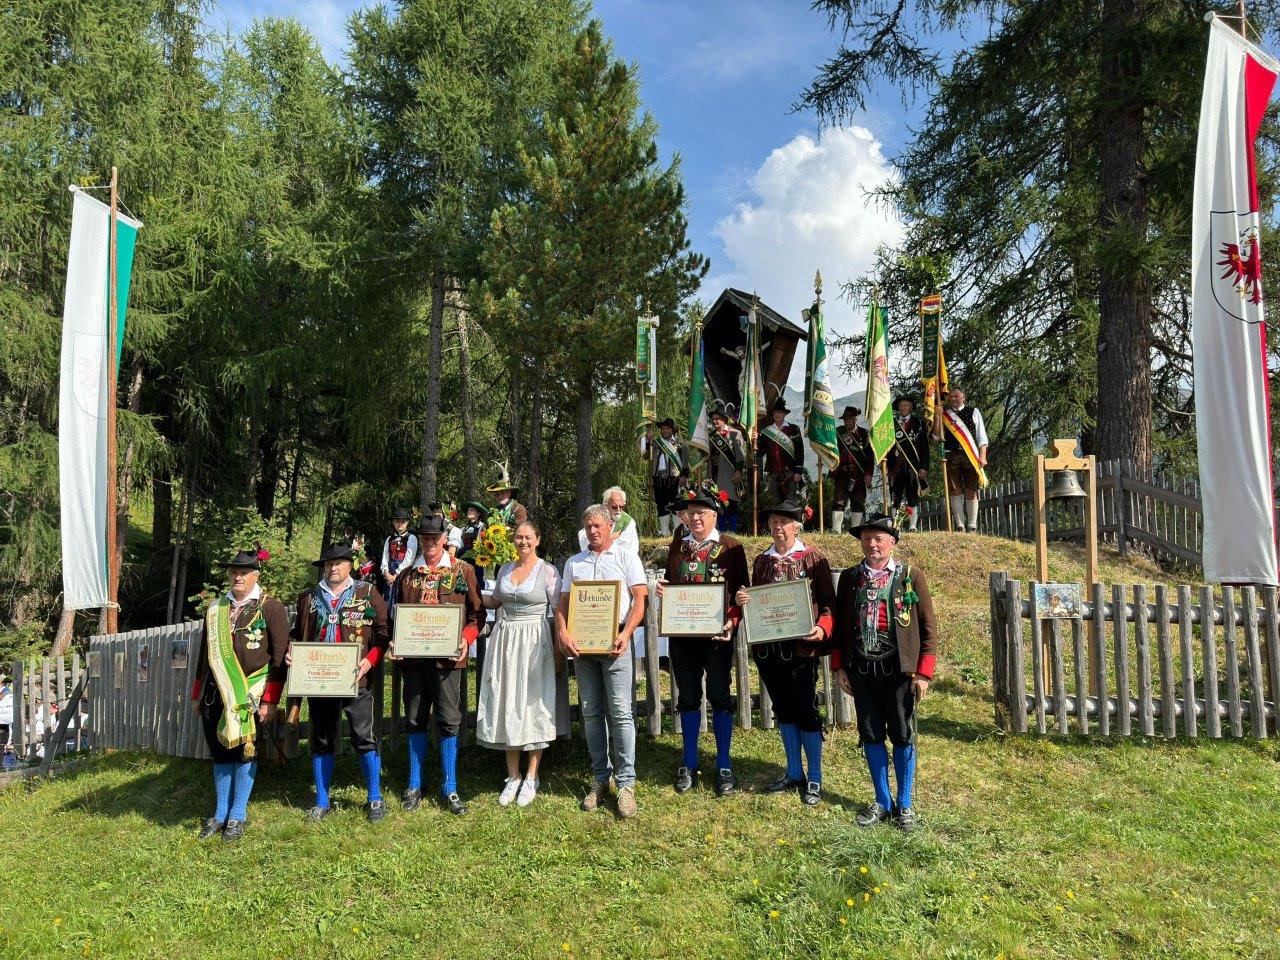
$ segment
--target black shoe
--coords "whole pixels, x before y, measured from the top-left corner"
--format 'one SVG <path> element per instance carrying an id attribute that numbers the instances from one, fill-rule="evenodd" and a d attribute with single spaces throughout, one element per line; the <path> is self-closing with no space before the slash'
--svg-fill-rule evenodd
<path id="1" fill-rule="evenodd" d="M 737 783 L 736 778 L 732 770 L 728 769 L 718 769 L 715 784 L 715 794 L 719 797 L 723 797 L 736 792 Z"/>
<path id="2" fill-rule="evenodd" d="M 919 821 L 913 809 L 909 807 L 898 811 L 894 819 L 895 825 L 903 831 L 908 833 L 913 832 L 919 828 Z"/>
<path id="3" fill-rule="evenodd" d="M 784 775 L 784 776 L 760 788 L 760 792 L 768 794 L 779 793 L 801 789 L 804 785 L 804 780 L 794 780 Z"/>
<path id="4" fill-rule="evenodd" d="M 816 806 L 821 800 L 821 787 L 818 782 L 808 781 L 801 793 L 801 798 L 803 803 L 808 806 Z"/>
<path id="5" fill-rule="evenodd" d="M 456 816 L 461 816 L 467 814 L 467 808 L 456 792 L 441 797 L 441 805 L 450 813 Z"/>
<path id="6" fill-rule="evenodd" d="M 892 817 L 891 813 L 877 802 L 873 802 L 856 815 L 855 821 L 859 827 L 871 827 L 879 823 L 887 821 Z"/>
<path id="7" fill-rule="evenodd" d="M 401 798 L 402 808 L 407 811 L 415 811 L 420 805 L 422 796 L 421 789 L 415 788 L 405 790 Z"/>
<path id="8" fill-rule="evenodd" d="M 206 840 L 219 833 L 224 829 L 224 824 L 215 817 L 210 817 L 204 823 L 199 835 L 199 840 Z"/>
<path id="9" fill-rule="evenodd" d="M 228 819 L 223 830 L 223 842 L 233 842 L 242 838 L 244 834 L 245 822 L 232 819 Z"/>
<path id="10" fill-rule="evenodd" d="M 368 802 L 366 812 L 369 823 L 378 823 L 387 817 L 388 813 L 385 803 L 381 800 Z"/>
<path id="11" fill-rule="evenodd" d="M 674 782 L 674 789 L 677 794 L 683 794 L 692 789 L 699 778 L 699 771 L 695 769 L 692 770 L 682 765 L 677 771 Z"/>
<path id="12" fill-rule="evenodd" d="M 307 810 L 306 819 L 312 823 L 319 823 L 330 814 L 332 808 L 316 805 Z"/>

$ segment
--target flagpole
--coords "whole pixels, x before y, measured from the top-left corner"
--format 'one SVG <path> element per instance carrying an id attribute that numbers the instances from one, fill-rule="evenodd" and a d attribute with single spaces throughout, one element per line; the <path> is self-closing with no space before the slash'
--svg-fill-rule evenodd
<path id="1" fill-rule="evenodd" d="M 818 508 L 819 522 L 819 533 L 825 533 L 825 515 L 823 481 L 823 464 L 822 457 L 818 455 L 817 463 Z M 822 303 L 821 296 L 822 286 L 821 270 L 815 272 L 815 309 L 820 310 Z M 806 417 L 811 416 L 811 411 L 806 411 Z M 811 380 L 814 371 L 809 371 Z M 813 346 L 816 356 L 817 345 Z"/>
<path id="2" fill-rule="evenodd" d="M 118 602 L 120 571 L 117 555 L 118 534 L 117 523 L 117 416 L 117 343 L 118 321 L 117 272 L 118 167 L 112 166 L 110 184 L 109 257 L 108 316 L 106 458 L 106 542 L 108 573 L 108 604 L 104 610 L 104 627 L 107 634 L 118 633 Z"/>

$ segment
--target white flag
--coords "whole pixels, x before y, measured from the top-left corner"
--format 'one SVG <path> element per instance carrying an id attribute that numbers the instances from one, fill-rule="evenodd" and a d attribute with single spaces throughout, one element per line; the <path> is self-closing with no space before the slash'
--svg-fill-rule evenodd
<path id="1" fill-rule="evenodd" d="M 61 360 L 59 414 L 59 457 L 64 608 L 71 609 L 102 607 L 108 604 L 106 537 L 107 423 L 108 377 L 117 371 L 108 371 L 109 273 L 110 208 L 79 189 L 74 194 L 65 297 Z M 118 344 L 123 341 L 125 310 L 134 244 L 140 223 L 120 214 L 117 219 L 117 262 Z"/>
<path id="2" fill-rule="evenodd" d="M 1198 136 L 1193 213 L 1192 284 L 1192 330 L 1197 437 L 1204 523 L 1203 566 L 1207 582 L 1277 584 L 1277 567 L 1266 349 L 1254 143 L 1280 64 L 1216 18 L 1212 20 Z"/>

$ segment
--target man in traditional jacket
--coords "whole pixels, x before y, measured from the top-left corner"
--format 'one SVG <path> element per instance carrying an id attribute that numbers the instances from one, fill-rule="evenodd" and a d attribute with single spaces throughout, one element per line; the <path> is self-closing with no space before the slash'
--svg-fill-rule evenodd
<path id="1" fill-rule="evenodd" d="M 494 484 L 488 487 L 487 491 L 495 496 L 495 511 L 506 528 L 509 535 L 513 534 L 516 527 L 527 519 L 527 509 L 515 500 L 515 495 L 519 492 L 519 488 L 511 482 L 507 468 L 504 464 L 501 478 Z"/>
<path id="2" fill-rule="evenodd" d="M 979 490 L 986 485 L 986 475 L 988 439 L 982 415 L 978 409 L 966 405 L 966 396 L 963 389 L 952 385 L 948 395 L 948 407 L 942 411 L 942 423 L 945 434 L 944 448 L 948 474 L 948 492 L 953 522 L 957 530 L 976 532 L 978 528 Z"/>
<path id="3" fill-rule="evenodd" d="M 731 762 L 731 744 L 734 718 L 731 685 L 735 652 L 732 637 L 742 615 L 734 599 L 739 589 L 748 585 L 748 571 L 744 547 L 733 537 L 717 530 L 717 518 L 729 501 L 728 494 L 707 480 L 699 489 L 687 491 L 683 503 L 690 530 L 679 545 L 673 544 L 669 549 L 664 576 L 655 589 L 661 599 L 670 585 L 712 583 L 723 584 L 725 608 L 723 630 L 711 636 L 672 636 L 669 641 L 670 662 L 679 693 L 678 708 L 683 745 L 683 757 L 673 785 L 679 795 L 692 789 L 699 777 L 698 743 L 701 727 L 704 680 L 707 700 L 712 708 L 712 728 L 716 745 L 716 796 L 724 796 L 736 791 L 736 781 Z"/>
<path id="4" fill-rule="evenodd" d="M 335 542 L 329 545 L 315 563 L 323 572 L 318 584 L 298 596 L 297 615 L 291 634 L 293 642 L 359 643 L 361 652 L 357 674 L 357 695 L 353 698 L 310 697 L 311 747 L 316 802 L 308 812 L 309 821 L 321 822 L 330 812 L 330 797 L 340 716 L 345 713 L 350 743 L 358 756 L 367 787 L 367 815 L 371 823 L 381 821 L 387 815 L 380 788 L 380 757 L 374 733 L 374 699 L 370 681 L 380 682 L 381 673 L 376 672 L 390 640 L 386 602 L 370 584 L 358 582 L 351 577 L 356 552 L 350 543 Z M 292 654 L 285 661 L 292 666 Z"/>
<path id="5" fill-rule="evenodd" d="M 655 506 L 658 515 L 660 535 L 670 536 L 672 528 L 672 507 L 677 498 L 681 479 L 689 475 L 689 464 L 686 446 L 676 435 L 676 424 L 669 416 L 658 424 L 659 434 L 655 437 L 647 430 L 644 439 L 644 455 L 649 460 Z"/>
<path id="6" fill-rule="evenodd" d="M 874 470 L 874 458 L 867 430 L 856 423 L 861 411 L 857 406 L 846 406 L 842 414 L 842 426 L 836 430 L 840 460 L 833 474 L 834 493 L 833 497 L 832 532 L 843 532 L 847 509 L 852 526 L 860 524 L 863 518 L 867 493 Z"/>
<path id="7" fill-rule="evenodd" d="M 743 486 L 743 470 L 746 464 L 746 448 L 742 433 L 729 423 L 725 405 L 718 400 L 713 402 L 709 414 L 711 429 L 708 436 L 709 446 L 710 479 L 728 496 L 728 502 L 721 517 L 721 524 L 726 532 L 737 532 L 739 520 L 739 508 Z"/>
<path id="8" fill-rule="evenodd" d="M 389 616 L 393 618 L 396 592 L 396 580 L 399 574 L 412 564 L 419 551 L 418 539 L 409 529 L 412 513 L 409 508 L 399 507 L 392 510 L 390 520 L 393 532 L 384 540 L 379 568 L 382 582 L 381 593 L 387 605 Z"/>
<path id="9" fill-rule="evenodd" d="M 913 831 L 918 823 L 911 800 L 916 762 L 915 706 L 926 694 L 935 670 L 938 635 L 937 621 L 924 571 L 892 556 L 900 535 L 889 516 L 876 515 L 852 532 L 860 538 L 864 560 L 860 565 L 843 571 L 835 600 L 835 651 L 831 662 L 837 681 L 855 699 L 860 743 L 864 750 L 874 789 L 874 801 L 855 818 L 865 828 L 892 819 L 902 830 Z M 893 743 L 893 762 L 898 790 L 896 801 L 890 794 L 886 738 Z"/>
<path id="10" fill-rule="evenodd" d="M 780 396 L 771 408 L 771 422 L 761 429 L 757 441 L 761 470 L 767 479 L 770 502 L 775 505 L 790 500 L 796 500 L 797 487 L 804 485 L 803 445 L 799 427 L 785 421 L 790 411 Z"/>
<path id="11" fill-rule="evenodd" d="M 470 645 L 475 642 L 486 617 L 472 566 L 452 559 L 445 548 L 447 533 L 443 520 L 437 516 L 426 517 L 418 535 L 423 548 L 414 565 L 400 580 L 398 601 L 402 604 L 458 604 L 465 608 L 461 648 L 456 658 L 410 658 L 399 661 L 404 682 L 403 701 L 408 733 L 409 759 L 408 783 L 402 801 L 406 810 L 415 810 L 421 803 L 423 767 L 427 750 L 429 723 L 434 719 L 439 740 L 442 772 L 441 805 L 456 816 L 468 812 L 458 793 L 457 764 L 459 740 L 466 709 L 461 693 L 461 681 L 468 662 Z"/>
<path id="12" fill-rule="evenodd" d="M 807 546 L 798 537 L 804 518 L 804 507 L 795 503 L 785 502 L 764 511 L 774 545 L 757 557 L 752 567 L 751 586 L 795 580 L 807 580 L 815 614 L 815 626 L 804 638 L 756 644 L 751 648 L 762 683 L 770 695 L 786 758 L 786 773 L 763 789 L 767 793 L 799 790 L 803 804 L 813 806 L 821 801 L 822 718 L 818 710 L 816 686 L 820 658 L 826 655 L 833 628 L 834 587 L 830 565 L 820 550 Z M 741 608 L 751 601 L 750 595 L 740 590 L 735 599 Z M 807 771 L 801 760 L 807 758 Z"/>
<path id="13" fill-rule="evenodd" d="M 285 659 L 289 643 L 288 613 L 280 601 L 263 593 L 258 581 L 267 551 L 257 548 L 237 552 L 229 561 L 216 564 L 227 570 L 228 591 L 210 603 L 204 613 L 204 625 L 191 698 L 200 718 L 212 759 L 216 804 L 215 814 L 204 822 L 199 838 L 207 839 L 221 832 L 224 841 L 233 842 L 243 835 L 248 805 L 258 766 L 256 748 L 257 724 L 268 722 L 281 697 L 286 673 Z"/>
<path id="14" fill-rule="evenodd" d="M 886 458 L 886 467 L 890 477 L 892 510 L 905 507 L 908 531 L 917 530 L 919 504 L 923 487 L 927 487 L 930 451 L 927 425 L 915 412 L 915 399 L 908 395 L 902 395 L 894 403 L 894 419 L 895 441 Z"/>

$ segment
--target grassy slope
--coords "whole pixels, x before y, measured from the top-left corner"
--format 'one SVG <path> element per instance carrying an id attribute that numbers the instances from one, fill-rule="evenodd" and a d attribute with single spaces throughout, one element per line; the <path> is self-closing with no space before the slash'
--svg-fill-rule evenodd
<path id="1" fill-rule="evenodd" d="M 918 805 L 929 826 L 916 836 L 852 827 L 850 809 L 868 796 L 855 734 L 837 730 L 827 742 L 827 804 L 808 812 L 791 796 L 744 795 L 718 803 L 707 789 L 677 799 L 666 784 L 679 756 L 676 736 L 640 740 L 641 816 L 628 823 L 575 810 L 587 767 L 581 742 L 552 749 L 544 781 L 546 794 L 526 812 L 498 809 L 493 793 L 502 776 L 497 758 L 471 747 L 465 762 L 464 792 L 475 798 L 471 816 L 457 821 L 433 809 L 393 816 L 376 830 L 364 823 L 355 786 L 339 789 L 340 811 L 317 830 L 301 823 L 309 789 L 306 760 L 260 774 L 248 837 L 238 847 L 196 843 L 193 828 L 210 803 L 206 764 L 114 754 L 54 783 L 0 794 L 0 828 L 7 850 L 0 864 L 0 942 L 10 956 L 513 957 L 1083 957 L 1280 956 L 1277 751 L 1274 745 L 1013 739 L 996 736 L 980 679 L 987 668 L 986 571 L 995 567 L 1028 577 L 1033 559 L 1026 546 L 984 538 L 920 534 L 903 546 L 932 576 L 944 626 L 943 673 L 923 709 Z M 780 752 L 776 734 L 753 731 L 734 742 L 740 777 L 755 784 L 776 776 Z M 1109 556 L 1103 577 L 1130 582 L 1160 580 L 1156 568 L 1122 565 Z M 1079 556 L 1055 556 L 1056 577 L 1079 577 Z M 389 791 L 403 785 L 403 757 L 387 758 Z M 359 782 L 350 755 L 340 759 L 338 783 Z"/>

